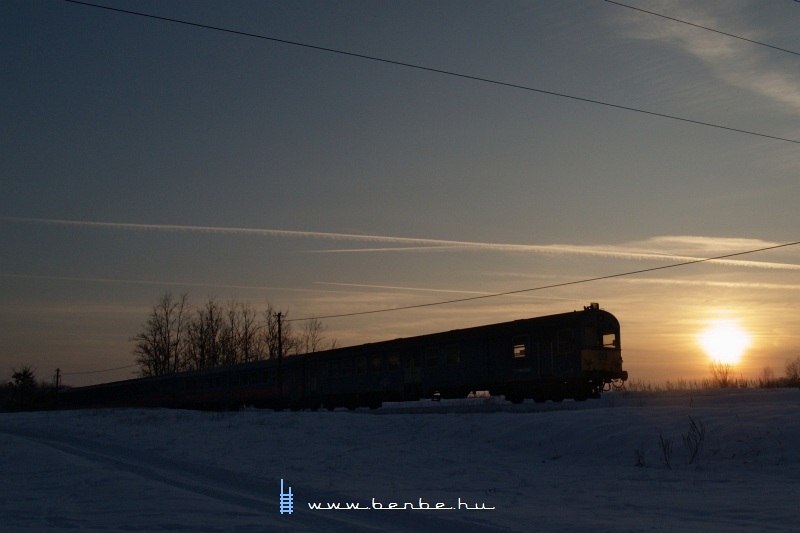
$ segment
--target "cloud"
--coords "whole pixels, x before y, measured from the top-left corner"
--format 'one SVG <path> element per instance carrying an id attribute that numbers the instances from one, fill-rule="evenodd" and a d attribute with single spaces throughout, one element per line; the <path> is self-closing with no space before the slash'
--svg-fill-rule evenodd
<path id="1" fill-rule="evenodd" d="M 800 285 L 794 284 L 760 283 L 728 281 L 711 281 L 672 279 L 642 278 L 629 278 L 618 281 L 631 284 L 652 284 L 676 286 L 710 287 L 742 289 L 768 290 L 791 291 L 800 291 Z"/>
<path id="2" fill-rule="evenodd" d="M 714 76 L 728 84 L 762 96 L 779 105 L 781 109 L 800 114 L 800 74 L 794 60 L 787 66 L 780 62 L 782 52 L 769 50 L 758 45 L 675 22 L 637 13 L 625 13 L 617 19 L 627 35 L 637 39 L 657 41 L 671 47 L 677 47 L 706 66 Z M 749 2 L 726 2 L 724 12 L 712 11 L 706 3 L 691 1 L 677 2 L 671 1 L 653 5 L 652 10 L 667 15 L 677 14 L 676 18 L 760 42 L 769 42 L 770 37 L 766 32 L 755 29 L 745 10 Z"/>
<path id="3" fill-rule="evenodd" d="M 191 282 L 181 281 L 147 280 L 143 280 L 112 278 L 61 276 L 55 276 L 33 275 L 0 273 L 0 278 L 27 280 L 44 280 L 98 283 L 111 283 L 141 285 L 166 285 L 164 286 L 215 288 L 241 290 L 258 290 L 281 291 L 314 293 L 325 292 L 329 292 L 340 293 L 345 291 L 322 290 L 316 289 L 247 285 Z"/>
<path id="4" fill-rule="evenodd" d="M 400 245 L 395 247 L 344 248 L 312 251 L 316 253 L 359 253 L 455 251 L 472 251 L 566 255 L 584 255 L 629 260 L 653 260 L 679 263 L 706 260 L 706 258 L 738 253 L 747 253 L 781 245 L 777 243 L 755 239 L 705 237 L 701 236 L 661 236 L 625 244 L 590 245 L 496 243 L 393 236 L 249 228 L 153 224 L 140 224 L 32 218 L 0 217 L 1 221 L 90 227 L 127 230 L 227 234 L 350 242 L 365 242 Z M 766 269 L 800 270 L 799 264 L 721 258 L 712 260 L 715 264 Z"/>

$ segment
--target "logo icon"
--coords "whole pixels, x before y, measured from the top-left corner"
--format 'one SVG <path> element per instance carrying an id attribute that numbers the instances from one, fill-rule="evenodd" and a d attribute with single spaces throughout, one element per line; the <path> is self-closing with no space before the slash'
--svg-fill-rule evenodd
<path id="1" fill-rule="evenodd" d="M 293 514 L 293 496 L 292 492 L 291 487 L 288 487 L 286 492 L 284 492 L 284 481 L 285 480 L 281 479 L 280 506 L 280 514 Z"/>

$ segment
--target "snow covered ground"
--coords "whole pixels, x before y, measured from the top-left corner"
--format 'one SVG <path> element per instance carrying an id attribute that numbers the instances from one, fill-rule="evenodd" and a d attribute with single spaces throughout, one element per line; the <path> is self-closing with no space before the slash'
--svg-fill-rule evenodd
<path id="1" fill-rule="evenodd" d="M 783 389 L 688 391 L 665 393 L 608 393 L 599 401 L 512 405 L 493 399 L 391 405 L 377 411 L 208 413 L 164 410 L 97 410 L 0 415 L 0 528 L 4 531 L 116 530 L 133 531 L 516 531 L 800 531 L 800 390 Z M 705 431 L 700 454 L 692 463 L 683 442 L 692 420 Z M 280 479 L 293 496 L 293 513 L 279 513 Z M 350 504 L 363 509 L 310 509 L 308 504 Z M 672 455 L 666 458 L 659 441 L 672 444 Z"/>

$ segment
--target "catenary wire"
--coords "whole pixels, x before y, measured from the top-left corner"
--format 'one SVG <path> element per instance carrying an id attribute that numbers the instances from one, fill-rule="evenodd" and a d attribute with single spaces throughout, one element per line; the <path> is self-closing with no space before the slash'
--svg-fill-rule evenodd
<path id="1" fill-rule="evenodd" d="M 70 375 L 82 375 L 100 373 L 131 368 L 141 366 L 138 364 L 129 365 L 120 367 L 98 370 L 79 372 L 61 372 L 61 376 Z"/>
<path id="2" fill-rule="evenodd" d="M 287 319 L 286 322 L 301 321 L 347 317 L 381 313 L 444 305 L 525 293 L 610 279 L 679 267 L 739 256 L 798 245 L 799 241 L 776 245 L 706 258 L 691 260 L 673 264 L 588 278 L 583 279 L 497 293 L 419 304 L 382 309 L 295 319 Z"/>
<path id="3" fill-rule="evenodd" d="M 77 0 L 62 0 L 69 3 L 75 4 L 180 24 L 285 44 L 379 62 L 476 81 L 558 97 L 658 117 L 708 127 L 791 143 L 800 144 L 799 140 L 716 124 L 674 115 L 566 94 L 513 83 L 506 82 L 410 63 L 304 43 L 215 26 L 117 8 L 90 3 Z"/>
<path id="4" fill-rule="evenodd" d="M 784 52 L 800 56 L 799 52 L 754 40 L 730 33 L 718 30 L 705 26 L 665 15 L 626 4 L 612 0 L 602 0 L 608 3 L 634 10 L 651 15 L 712 32 L 758 45 Z"/>
<path id="5" fill-rule="evenodd" d="M 349 313 L 293 319 L 285 319 L 284 322 L 298 322 L 310 320 L 338 318 L 389 312 L 428 307 L 499 297 L 560 287 L 574 285 L 615 278 L 678 267 L 707 262 L 798 245 L 800 241 L 781 244 L 712 257 L 692 260 L 674 264 L 589 278 L 530 288 L 456 299 L 384 309 Z M 100 373 L 131 368 L 139 366 L 138 364 L 99 370 L 80 372 L 62 372 L 61 375 L 82 375 Z"/>

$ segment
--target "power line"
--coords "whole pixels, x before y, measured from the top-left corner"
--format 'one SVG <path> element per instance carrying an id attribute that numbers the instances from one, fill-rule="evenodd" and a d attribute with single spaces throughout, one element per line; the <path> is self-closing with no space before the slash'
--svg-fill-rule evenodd
<path id="1" fill-rule="evenodd" d="M 130 365 L 121 367 L 106 369 L 90 371 L 80 372 L 61 372 L 61 375 L 81 375 L 101 373 L 131 368 L 140 366 L 137 364 Z"/>
<path id="2" fill-rule="evenodd" d="M 164 21 L 254 38 L 352 57 L 374 61 L 481 82 L 584 102 L 683 122 L 698 125 L 787 142 L 800 144 L 800 140 L 791 139 L 697 120 L 693 119 L 626 106 L 527 86 L 459 73 L 451 71 L 351 52 L 256 34 L 177 19 L 84 2 L 77 0 L 62 0 L 69 3 Z"/>
<path id="3" fill-rule="evenodd" d="M 760 252 L 798 245 L 800 241 L 796 241 L 767 247 L 706 258 L 691 260 L 673 264 L 589 278 L 529 288 L 503 292 L 428 303 L 403 306 L 385 309 L 356 312 L 289 320 L 284 322 L 303 321 L 317 319 L 326 319 L 356 316 L 413 309 L 451 304 L 498 297 L 568 286 L 621 277 L 707 262 Z"/>
<path id="4" fill-rule="evenodd" d="M 283 319 L 283 322 L 297 322 L 310 320 L 348 317 L 389 312 L 436 306 L 505 296 L 554 288 L 586 283 L 673 268 L 723 259 L 798 245 L 800 241 L 782 244 L 712 257 L 692 260 L 674 264 L 589 278 L 530 288 L 449 300 L 384 309 L 349 313 L 294 319 Z M 100 370 L 81 372 L 62 372 L 61 375 L 80 375 L 93 374 L 125 369 L 136 367 L 138 364 Z"/>
<path id="5" fill-rule="evenodd" d="M 718 30 L 687 21 L 668 16 L 662 14 L 625 4 L 612 0 L 604 0 L 605 2 L 651 15 L 705 30 L 758 45 L 774 49 L 780 51 L 800 56 L 800 52 L 794 51 L 747 38 L 730 33 Z"/>

